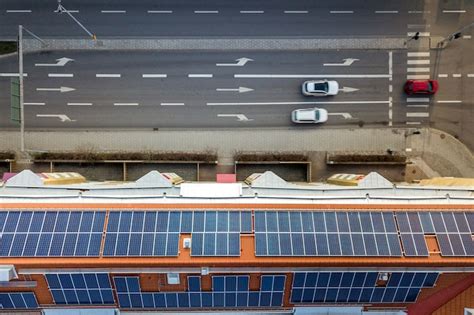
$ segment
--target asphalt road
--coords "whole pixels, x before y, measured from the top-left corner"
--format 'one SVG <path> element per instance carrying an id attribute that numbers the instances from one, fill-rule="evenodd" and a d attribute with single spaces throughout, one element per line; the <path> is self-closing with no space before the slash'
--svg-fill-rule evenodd
<path id="1" fill-rule="evenodd" d="M 28 128 L 176 128 L 217 127 L 291 127 L 290 112 L 295 108 L 319 107 L 328 109 L 330 116 L 327 126 L 395 126 L 406 125 L 408 112 L 426 112 L 426 108 L 406 108 L 402 88 L 406 74 L 406 52 L 370 51 L 353 51 L 285 52 L 168 52 L 164 53 L 148 52 L 53 52 L 29 54 L 25 56 L 25 72 L 29 75 L 25 79 L 26 120 Z M 9 74 L 17 72 L 15 58 L 2 58 L 0 62 L 0 126 L 7 128 L 16 126 L 9 119 Z M 338 96 L 317 98 L 302 96 L 300 84 L 309 79 L 333 79 L 339 82 L 341 89 Z M 46 66 L 63 57 L 74 59 L 63 66 Z M 416 117 L 418 124 L 428 124 L 429 117 Z M 62 87 L 75 89 L 65 92 L 51 90 Z M 343 66 L 343 59 L 356 59 L 349 65 Z M 239 66 L 236 60 L 243 57 L 250 58 Z M 61 116 L 46 117 L 41 115 L 66 115 L 66 121 L 61 121 Z M 252 90 L 239 93 L 239 88 Z"/>
<path id="2" fill-rule="evenodd" d="M 201 1 L 185 0 L 181 1 L 123 0 L 110 1 L 104 0 L 65 0 L 61 3 L 93 33 L 99 38 L 118 37 L 204 36 L 208 37 L 251 36 L 307 36 L 330 37 L 365 36 L 404 36 L 410 31 L 430 32 L 434 35 L 443 36 L 472 21 L 474 2 L 470 1 L 409 0 L 397 1 L 361 0 L 346 1 L 342 0 L 321 1 L 301 0 L 289 0 L 255 1 L 247 0 Z M 15 39 L 18 32 L 18 24 L 22 24 L 41 37 L 87 37 L 86 33 L 66 14 L 55 13 L 58 3 L 54 0 L 1 0 L 0 5 L 0 39 Z"/>

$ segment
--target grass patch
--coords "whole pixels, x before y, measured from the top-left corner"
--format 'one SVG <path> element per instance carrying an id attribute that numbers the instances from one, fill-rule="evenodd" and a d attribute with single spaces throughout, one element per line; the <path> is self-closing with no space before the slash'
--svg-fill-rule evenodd
<path id="1" fill-rule="evenodd" d="M 17 51 L 17 44 L 16 42 L 0 41 L 0 55 L 12 53 Z"/>

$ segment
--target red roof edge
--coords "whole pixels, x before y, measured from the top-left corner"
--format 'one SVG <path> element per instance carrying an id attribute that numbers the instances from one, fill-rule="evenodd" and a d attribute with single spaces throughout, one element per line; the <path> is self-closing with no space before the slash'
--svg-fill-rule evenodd
<path id="1" fill-rule="evenodd" d="M 416 303 L 408 307 L 408 315 L 431 315 L 438 309 L 442 306 L 473 285 L 474 285 L 474 275 L 471 275 L 446 288 L 439 291 L 430 296 L 422 301 Z"/>

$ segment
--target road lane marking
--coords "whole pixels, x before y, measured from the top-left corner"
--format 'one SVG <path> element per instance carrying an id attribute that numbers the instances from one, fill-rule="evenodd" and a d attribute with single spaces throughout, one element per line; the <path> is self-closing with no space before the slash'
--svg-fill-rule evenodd
<path id="1" fill-rule="evenodd" d="M 439 74 L 438 77 L 441 78 L 447 78 L 448 76 L 448 74 Z"/>
<path id="2" fill-rule="evenodd" d="M 217 14 L 220 12 L 216 10 L 202 11 L 197 10 L 193 12 L 196 14 Z"/>
<path id="3" fill-rule="evenodd" d="M 429 24 L 408 24 L 407 27 L 413 29 L 422 28 L 422 29 L 426 28 L 430 28 L 431 25 Z"/>
<path id="4" fill-rule="evenodd" d="M 410 80 L 425 80 L 429 79 L 430 75 L 407 75 L 407 79 Z"/>
<path id="5" fill-rule="evenodd" d="M 347 10 L 349 11 L 330 11 L 331 14 L 351 14 L 355 12 L 353 11 Z"/>
<path id="6" fill-rule="evenodd" d="M 287 10 L 288 11 L 284 11 L 284 13 L 289 14 L 305 14 L 309 12 L 306 10 L 297 11 L 293 11 Z"/>
<path id="7" fill-rule="evenodd" d="M 392 93 L 393 91 L 393 86 L 391 83 L 389 86 L 389 92 Z"/>
<path id="8" fill-rule="evenodd" d="M 94 104 L 92 103 L 82 103 L 72 102 L 68 102 L 67 105 L 70 106 L 91 106 Z"/>
<path id="9" fill-rule="evenodd" d="M 101 13 L 110 14 L 122 14 L 126 13 L 126 10 L 101 10 Z"/>
<path id="10" fill-rule="evenodd" d="M 462 35 L 463 39 L 471 39 L 472 38 L 471 35 L 463 35 L 463 37 Z"/>
<path id="11" fill-rule="evenodd" d="M 420 122 L 406 122 L 407 125 L 419 125 L 422 123 Z"/>
<path id="12" fill-rule="evenodd" d="M 262 14 L 265 12 L 261 10 L 251 11 L 247 11 L 243 10 L 245 11 L 240 11 L 241 14 Z"/>
<path id="13" fill-rule="evenodd" d="M 474 74 L 467 74 L 467 77 L 474 77 Z"/>
<path id="14" fill-rule="evenodd" d="M 0 73 L 0 77 L 19 77 L 19 73 Z M 27 73 L 23 73 L 23 77 L 27 77 L 28 75 Z"/>
<path id="15" fill-rule="evenodd" d="M 184 103 L 162 103 L 159 105 L 164 106 L 183 106 L 186 104 Z"/>
<path id="16" fill-rule="evenodd" d="M 429 117 L 429 113 L 427 112 L 407 112 L 406 115 L 406 117 L 425 117 L 423 118 Z"/>
<path id="17" fill-rule="evenodd" d="M 191 78 L 212 78 L 213 76 L 213 74 L 188 74 L 188 77 Z"/>
<path id="18" fill-rule="evenodd" d="M 392 106 L 393 104 L 392 103 L 393 99 L 390 95 L 389 100 L 389 126 L 392 126 L 393 124 L 393 111 Z"/>
<path id="19" fill-rule="evenodd" d="M 407 68 L 407 72 L 429 72 L 430 70 L 430 68 L 423 68 L 419 67 L 421 68 Z"/>
<path id="20" fill-rule="evenodd" d="M 391 11 L 375 11 L 376 14 L 395 14 L 400 12 L 396 10 L 395 10 Z"/>
<path id="21" fill-rule="evenodd" d="M 72 13 L 79 13 L 79 10 L 67 10 L 67 12 Z M 51 11 L 54 13 L 55 13 L 59 12 L 56 10 Z"/>
<path id="22" fill-rule="evenodd" d="M 167 74 L 142 74 L 142 77 L 145 78 L 167 78 Z"/>
<path id="23" fill-rule="evenodd" d="M 407 55 L 407 57 L 428 57 L 430 56 L 430 52 L 408 52 Z"/>
<path id="24" fill-rule="evenodd" d="M 120 78 L 121 76 L 121 74 L 96 74 L 96 77 L 99 78 Z"/>
<path id="25" fill-rule="evenodd" d="M 6 10 L 6 13 L 32 13 L 32 10 Z"/>
<path id="26" fill-rule="evenodd" d="M 114 103 L 114 106 L 137 106 L 140 104 L 138 103 Z"/>
<path id="27" fill-rule="evenodd" d="M 428 13 L 428 14 L 432 12 L 428 10 L 429 11 L 423 11 L 415 10 L 413 11 L 408 11 L 409 14 L 419 14 Z"/>
<path id="28" fill-rule="evenodd" d="M 437 103 L 462 103 L 462 101 L 460 100 L 438 100 Z"/>
<path id="29" fill-rule="evenodd" d="M 43 106 L 46 104 L 43 102 L 24 102 L 24 105 L 28 105 L 29 107 L 29 105 L 38 106 Z"/>
<path id="30" fill-rule="evenodd" d="M 324 75 L 316 74 L 234 74 L 234 78 L 298 78 L 296 79 L 305 78 L 389 78 L 392 76 L 389 74 L 373 74 L 363 75 L 341 74 L 328 74 Z"/>
<path id="31" fill-rule="evenodd" d="M 406 101 L 409 102 L 428 102 L 431 100 L 428 98 L 407 98 Z"/>
<path id="32" fill-rule="evenodd" d="M 444 10 L 441 12 L 446 13 L 466 13 L 466 10 Z"/>
<path id="33" fill-rule="evenodd" d="M 389 104 L 391 101 L 318 101 L 314 102 L 232 102 L 228 103 L 222 102 L 209 102 L 205 105 L 212 106 L 224 106 L 247 105 L 303 105 L 326 104 Z"/>
<path id="34" fill-rule="evenodd" d="M 453 74 L 451 75 L 455 78 L 459 78 L 463 75 L 459 74 Z"/>
<path id="35" fill-rule="evenodd" d="M 423 37 L 428 37 L 430 36 L 430 32 L 419 32 L 419 33 L 418 36 Z M 418 32 L 408 32 L 407 35 L 409 37 L 414 37 Z"/>
<path id="36" fill-rule="evenodd" d="M 423 108 L 428 108 L 429 106 L 429 104 L 420 104 L 414 105 L 410 104 L 406 106 L 408 107 Z"/>
<path id="37" fill-rule="evenodd" d="M 69 74 L 55 73 L 50 73 L 49 72 L 48 77 L 71 77 L 75 76 L 73 74 Z"/>
<path id="38" fill-rule="evenodd" d="M 171 10 L 148 10 L 147 13 L 154 14 L 170 14 L 174 12 Z"/>
<path id="39" fill-rule="evenodd" d="M 389 81 L 392 81 L 393 75 L 393 53 L 391 50 L 389 53 L 389 74 L 390 76 Z"/>

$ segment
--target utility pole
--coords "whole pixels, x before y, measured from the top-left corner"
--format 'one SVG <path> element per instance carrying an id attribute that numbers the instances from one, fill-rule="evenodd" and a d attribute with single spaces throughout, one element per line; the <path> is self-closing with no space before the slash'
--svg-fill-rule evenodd
<path id="1" fill-rule="evenodd" d="M 96 40 L 97 39 L 95 34 L 92 33 L 81 23 L 61 4 L 61 0 L 58 0 L 58 8 L 53 12 L 59 13 L 61 13 L 60 14 L 64 12 L 68 14 L 86 33 L 94 40 Z"/>
<path id="2" fill-rule="evenodd" d="M 20 99 L 20 133 L 21 141 L 20 148 L 21 152 L 25 152 L 25 125 L 24 116 L 25 118 L 24 109 L 24 96 L 23 73 L 23 46 L 22 42 L 23 36 L 23 29 L 22 25 L 19 25 L 18 47 L 19 61 L 19 85 L 20 93 L 19 92 Z"/>

